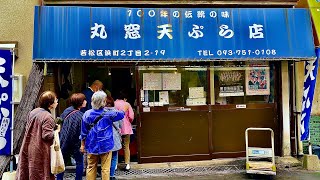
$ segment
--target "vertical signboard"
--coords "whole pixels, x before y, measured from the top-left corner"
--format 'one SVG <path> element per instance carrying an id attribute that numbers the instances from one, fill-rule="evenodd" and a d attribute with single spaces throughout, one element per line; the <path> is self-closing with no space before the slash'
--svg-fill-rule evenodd
<path id="1" fill-rule="evenodd" d="M 317 59 L 313 61 L 306 61 L 305 68 L 304 84 L 303 95 L 302 103 L 301 124 L 301 141 L 307 140 L 309 139 L 310 129 L 309 125 L 310 123 L 311 112 L 313 99 L 316 84 L 316 80 L 318 68 L 318 64 L 320 53 L 320 49 L 316 49 Z"/>
<path id="2" fill-rule="evenodd" d="M 12 103 L 12 77 L 11 79 L 12 73 L 12 55 L 10 50 L 0 50 L 0 155 L 10 155 L 11 151 L 11 143 L 12 136 L 11 132 L 12 114 L 13 111 L 11 101 Z"/>

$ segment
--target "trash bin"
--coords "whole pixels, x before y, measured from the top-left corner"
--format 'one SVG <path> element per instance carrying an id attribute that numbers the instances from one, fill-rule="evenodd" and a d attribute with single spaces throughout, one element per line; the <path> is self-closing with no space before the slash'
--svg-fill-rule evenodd
<path id="1" fill-rule="evenodd" d="M 313 145 L 312 148 L 314 155 L 317 155 L 320 160 L 320 146 L 316 145 Z"/>

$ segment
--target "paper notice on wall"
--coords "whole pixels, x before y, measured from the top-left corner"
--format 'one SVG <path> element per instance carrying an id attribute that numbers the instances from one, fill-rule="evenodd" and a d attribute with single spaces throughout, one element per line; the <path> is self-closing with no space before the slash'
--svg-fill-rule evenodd
<path id="1" fill-rule="evenodd" d="M 162 76 L 162 80 L 163 90 L 181 90 L 181 73 L 163 73 Z"/>
<path id="2" fill-rule="evenodd" d="M 246 95 L 270 95 L 270 76 L 269 67 L 259 67 L 261 68 L 256 67 L 245 71 L 247 72 L 246 73 Z"/>
<path id="3" fill-rule="evenodd" d="M 206 98 L 188 98 L 186 101 L 186 105 L 189 106 L 193 106 L 206 105 Z"/>
<path id="4" fill-rule="evenodd" d="M 164 106 L 165 105 L 169 104 L 169 96 L 168 91 L 160 91 L 159 94 L 159 102 L 162 102 Z"/>
<path id="5" fill-rule="evenodd" d="M 220 88 L 219 97 L 223 97 L 236 96 L 244 96 L 243 86 L 239 85 L 240 86 L 221 86 Z"/>
<path id="6" fill-rule="evenodd" d="M 245 76 L 244 71 L 240 70 L 225 70 L 227 71 L 222 71 L 218 72 L 219 84 L 219 97 L 239 96 L 244 96 L 244 90 L 243 81 Z"/>
<path id="7" fill-rule="evenodd" d="M 150 112 L 150 107 L 143 107 L 143 112 Z"/>
<path id="8" fill-rule="evenodd" d="M 143 73 L 143 90 L 162 90 L 162 77 L 161 73 Z"/>
<path id="9" fill-rule="evenodd" d="M 190 87 L 189 90 L 189 98 L 203 98 L 204 96 L 204 87 Z"/>

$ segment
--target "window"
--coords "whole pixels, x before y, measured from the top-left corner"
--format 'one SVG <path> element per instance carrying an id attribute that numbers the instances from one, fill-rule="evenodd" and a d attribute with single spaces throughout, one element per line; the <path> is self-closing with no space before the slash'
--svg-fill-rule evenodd
<path id="1" fill-rule="evenodd" d="M 194 106 L 207 105 L 207 67 L 182 67 L 178 66 L 164 67 L 154 66 L 150 67 L 140 66 L 139 69 L 140 75 L 141 93 L 140 91 L 141 102 L 144 107 L 164 106 L 167 107 L 177 107 Z"/>
<path id="2" fill-rule="evenodd" d="M 215 62 L 213 67 L 211 69 L 214 73 L 213 81 L 212 85 L 214 90 L 214 104 L 218 105 L 235 104 L 260 103 L 274 103 L 274 74 L 275 68 L 273 63 L 265 62 L 256 61 L 250 62 L 235 61 L 231 62 L 227 61 L 225 62 Z"/>

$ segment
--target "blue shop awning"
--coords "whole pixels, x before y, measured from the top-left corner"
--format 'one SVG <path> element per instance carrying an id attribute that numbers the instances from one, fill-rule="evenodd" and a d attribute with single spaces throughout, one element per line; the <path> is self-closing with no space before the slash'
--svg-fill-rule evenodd
<path id="1" fill-rule="evenodd" d="M 267 60 L 280 60 L 293 59 L 306 60 L 315 59 L 314 45 L 309 11 L 305 9 L 265 9 L 261 8 L 249 9 L 215 9 L 207 8 L 203 9 L 155 8 L 123 8 L 77 7 L 68 7 L 36 6 L 35 11 L 33 60 L 38 61 L 201 61 L 224 60 L 250 60 L 254 59 Z"/>

